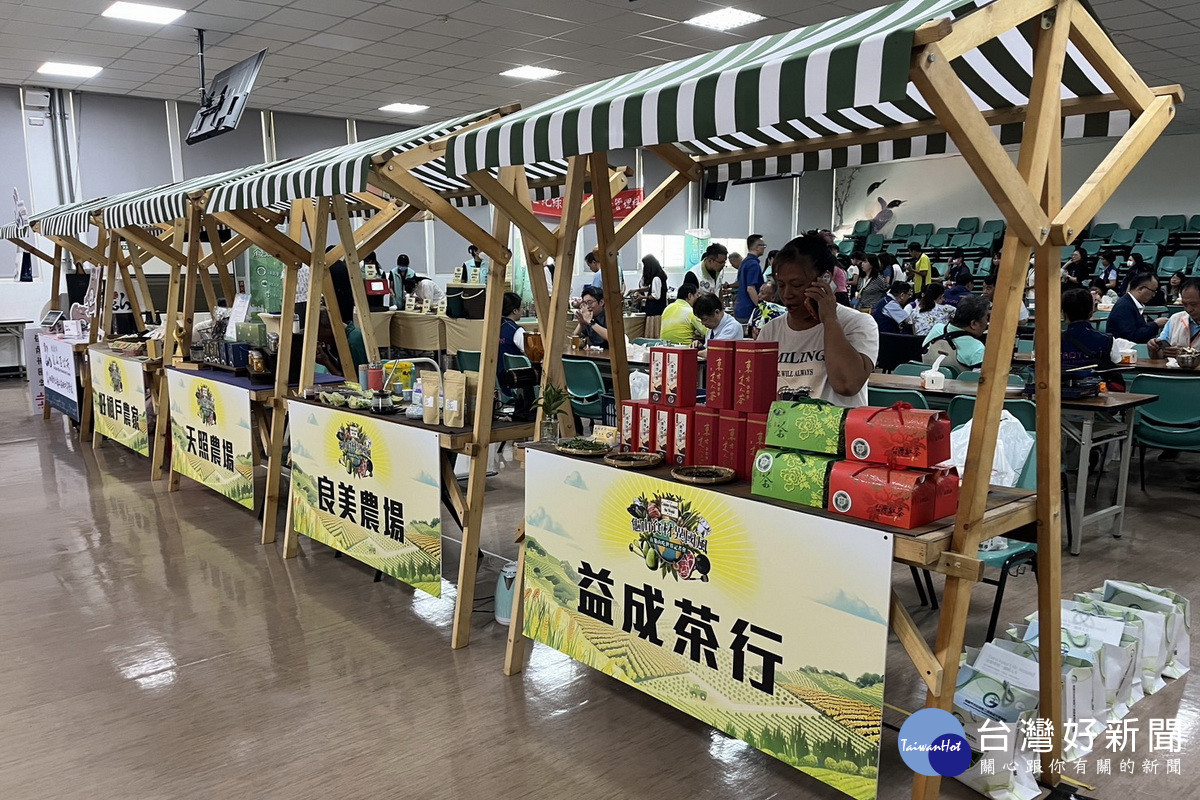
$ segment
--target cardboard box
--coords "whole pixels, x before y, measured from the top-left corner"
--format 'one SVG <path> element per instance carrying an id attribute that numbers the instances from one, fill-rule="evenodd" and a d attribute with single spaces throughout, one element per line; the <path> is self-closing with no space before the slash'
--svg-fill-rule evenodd
<path id="1" fill-rule="evenodd" d="M 931 471 L 935 485 L 935 498 L 932 519 L 938 520 L 957 515 L 960 486 L 960 477 L 955 466 L 937 467 Z"/>
<path id="2" fill-rule="evenodd" d="M 745 416 L 736 411 L 728 410 L 723 410 L 719 412 L 718 435 L 714 449 L 715 463 L 720 466 L 732 469 L 741 477 L 744 470 L 743 450 L 746 436 L 746 423 Z"/>
<path id="3" fill-rule="evenodd" d="M 931 471 L 900 469 L 854 461 L 839 461 L 834 464 L 830 473 L 828 491 L 828 510 L 837 514 L 905 529 L 917 528 L 934 520 L 936 484 Z"/>
<path id="4" fill-rule="evenodd" d="M 665 364 L 665 347 L 652 347 L 650 351 L 650 373 L 649 398 L 651 403 L 660 404 L 664 402 L 663 395 Z"/>
<path id="5" fill-rule="evenodd" d="M 673 436 L 668 457 L 668 463 L 676 466 L 689 466 L 694 465 L 695 451 L 695 426 L 696 416 L 699 409 L 673 409 Z"/>
<path id="6" fill-rule="evenodd" d="M 762 342 L 751 340 L 735 341 L 734 365 L 733 408 L 747 414 L 766 414 L 777 397 L 778 353 L 778 344 L 774 342 Z"/>
<path id="7" fill-rule="evenodd" d="M 828 475 L 836 459 L 829 456 L 818 455 L 764 448 L 755 454 L 752 482 L 752 494 L 790 502 L 809 507 L 824 508 L 827 503 Z"/>
<path id="8" fill-rule="evenodd" d="M 692 348 L 672 347 L 664 348 L 663 387 L 663 402 L 670 407 L 689 408 L 695 406 L 698 375 L 698 352 Z"/>
<path id="9" fill-rule="evenodd" d="M 674 417 L 675 409 L 662 406 L 655 406 L 655 415 L 654 452 L 661 454 L 666 462 L 671 458 L 674 438 Z"/>
<path id="10" fill-rule="evenodd" d="M 648 453 L 654 452 L 655 444 L 654 440 L 655 422 L 655 407 L 647 401 L 638 401 L 638 423 L 636 447 L 636 452 Z"/>
<path id="11" fill-rule="evenodd" d="M 895 466 L 928 469 L 949 459 L 951 425 L 945 412 L 924 409 L 863 407 L 851 410 L 846 417 L 844 427 L 844 441 L 846 445 L 846 457 L 851 460 Z"/>
<path id="12" fill-rule="evenodd" d="M 705 406 L 696 407 L 695 417 L 694 465 L 716 465 L 717 444 L 719 436 L 719 421 L 720 409 Z"/>
<path id="13" fill-rule="evenodd" d="M 639 401 L 627 400 L 622 403 L 619 424 L 619 442 L 620 450 L 624 452 L 634 452 L 638 451 L 639 413 L 639 408 L 644 405 L 649 405 L 648 401 Z"/>
<path id="14" fill-rule="evenodd" d="M 801 401 L 775 401 L 770 407 L 766 440 L 766 447 L 796 450 L 815 453 L 840 456 L 845 452 L 844 423 L 849 409 L 814 400 Z"/>
<path id="15" fill-rule="evenodd" d="M 752 479 L 754 459 L 758 451 L 764 448 L 768 417 L 767 413 L 754 413 L 746 415 L 746 439 L 743 449 L 743 471 L 739 476 L 747 480 Z"/>
<path id="16" fill-rule="evenodd" d="M 707 354 L 707 366 L 706 405 L 716 409 L 733 409 L 733 387 L 735 352 L 735 342 L 730 340 L 715 340 L 708 343 Z"/>

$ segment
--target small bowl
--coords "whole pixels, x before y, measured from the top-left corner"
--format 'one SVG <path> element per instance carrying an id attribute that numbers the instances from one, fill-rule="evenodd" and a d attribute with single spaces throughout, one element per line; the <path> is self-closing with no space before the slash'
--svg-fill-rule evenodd
<path id="1" fill-rule="evenodd" d="M 1194 369 L 1200 361 L 1200 355 L 1194 354 L 1183 354 L 1175 356 L 1176 361 L 1181 368 L 1186 369 Z"/>

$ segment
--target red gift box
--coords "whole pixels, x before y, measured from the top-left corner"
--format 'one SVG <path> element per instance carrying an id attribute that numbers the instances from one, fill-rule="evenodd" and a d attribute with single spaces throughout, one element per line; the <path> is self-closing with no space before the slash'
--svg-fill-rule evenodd
<path id="1" fill-rule="evenodd" d="M 697 406 L 695 413 L 695 435 L 693 464 L 698 465 L 716 465 L 717 445 L 719 434 L 719 422 L 720 410 L 706 406 Z"/>
<path id="2" fill-rule="evenodd" d="M 657 404 L 664 402 L 663 397 L 663 392 L 665 357 L 665 347 L 653 347 L 650 351 L 650 373 L 649 396 L 650 402 Z"/>
<path id="3" fill-rule="evenodd" d="M 673 407 L 689 408 L 695 406 L 698 375 L 698 353 L 694 348 L 672 347 L 664 349 L 663 384 L 663 402 L 667 405 Z"/>
<path id="4" fill-rule="evenodd" d="M 934 469 L 932 473 L 936 489 L 932 519 L 937 520 L 954 516 L 957 514 L 960 485 L 960 477 L 955 467 L 951 466 Z"/>
<path id="5" fill-rule="evenodd" d="M 716 409 L 733 409 L 733 387 L 735 352 L 735 342 L 731 340 L 713 340 L 708 343 L 707 354 L 707 390 L 706 405 Z"/>
<path id="6" fill-rule="evenodd" d="M 636 452 L 647 453 L 654 452 L 655 412 L 655 407 L 647 401 L 638 401 L 638 421 L 636 447 Z"/>
<path id="7" fill-rule="evenodd" d="M 774 342 L 762 342 L 751 340 L 735 341 L 733 395 L 733 408 L 747 414 L 767 413 L 777 396 L 778 344 Z"/>
<path id="8" fill-rule="evenodd" d="M 746 415 L 746 444 L 743 456 L 743 463 L 744 476 L 740 472 L 738 476 L 750 480 L 753 474 L 753 464 L 758 451 L 764 447 L 767 427 L 768 413 L 752 413 Z"/>
<path id="9" fill-rule="evenodd" d="M 648 404 L 647 401 L 639 401 L 627 400 L 622 402 L 619 429 L 619 444 L 622 452 L 637 452 L 638 446 L 639 406 Z"/>
<path id="10" fill-rule="evenodd" d="M 949 459 L 951 425 L 945 412 L 911 408 L 902 402 L 888 408 L 863 407 L 851 410 L 846 416 L 844 427 L 847 459 L 862 462 L 885 464 L 896 467 L 930 468 Z"/>
<path id="11" fill-rule="evenodd" d="M 695 423 L 698 409 L 673 409 L 673 436 L 667 462 L 679 466 L 690 466 L 695 464 Z"/>
<path id="12" fill-rule="evenodd" d="M 746 420 L 744 415 L 736 411 L 721 410 L 719 414 L 717 442 L 714 453 L 717 465 L 733 469 L 739 478 L 747 477 L 749 473 L 743 474 L 746 466 L 744 444 L 746 437 Z"/>
<path id="13" fill-rule="evenodd" d="M 837 514 L 912 530 L 934 520 L 936 485 L 933 474 L 927 471 L 898 469 L 852 461 L 839 461 L 834 464 L 829 477 L 828 510 Z"/>
<path id="14" fill-rule="evenodd" d="M 665 461 L 671 458 L 674 439 L 674 409 L 667 407 L 655 406 L 655 415 L 654 452 L 661 454 Z"/>

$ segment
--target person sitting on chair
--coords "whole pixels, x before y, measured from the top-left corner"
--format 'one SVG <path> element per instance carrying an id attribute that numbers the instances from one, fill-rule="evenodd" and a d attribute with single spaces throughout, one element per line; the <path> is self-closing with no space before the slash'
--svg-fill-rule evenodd
<path id="1" fill-rule="evenodd" d="M 911 286 L 905 281 L 896 281 L 891 284 L 889 292 L 876 303 L 871 312 L 871 316 L 875 319 L 880 333 L 903 333 L 908 325 L 910 312 L 906 307 L 913 294 Z"/>
<path id="2" fill-rule="evenodd" d="M 1153 299 L 1158 290 L 1158 280 L 1153 274 L 1142 272 L 1137 274 L 1129 281 L 1128 290 L 1113 306 L 1106 323 L 1106 332 L 1116 337 L 1143 344 L 1158 336 L 1167 323 L 1166 317 L 1147 322 L 1144 316 L 1144 306 Z"/>
<path id="3" fill-rule="evenodd" d="M 924 341 L 926 351 L 922 360 L 928 364 L 933 364 L 939 356 L 946 355 L 945 363 L 962 371 L 978 370 L 984 362 L 984 348 L 983 337 L 987 329 L 989 316 L 989 303 L 984 297 L 972 295 L 962 299 L 949 323 L 939 323 L 933 326 Z"/>
<path id="4" fill-rule="evenodd" d="M 1082 287 L 1073 287 L 1063 293 L 1061 301 L 1062 314 L 1067 325 L 1061 336 L 1062 357 L 1061 362 L 1063 370 L 1092 366 L 1099 371 L 1113 370 L 1120 356 L 1114 337 L 1093 328 L 1089 321 L 1093 312 L 1091 291 Z M 1116 372 L 1104 379 L 1111 381 L 1120 377 Z"/>
<path id="5" fill-rule="evenodd" d="M 707 336 L 707 330 L 696 316 L 692 307 L 699 297 L 698 285 L 690 274 L 677 291 L 677 299 L 663 311 L 660 339 L 675 345 L 689 346 L 697 341 L 701 341 Z"/>
<path id="6" fill-rule="evenodd" d="M 604 306 L 604 291 L 594 286 L 587 286 L 583 290 L 579 308 L 576 313 L 577 324 L 572 336 L 585 336 L 589 346 L 604 349 L 609 347 L 609 337 Z"/>
<path id="7" fill-rule="evenodd" d="M 497 378 L 506 370 L 505 355 L 524 355 L 524 330 L 517 321 L 521 318 L 523 302 L 520 296 L 513 292 L 505 292 L 502 298 L 502 316 L 500 328 L 500 340 L 499 355 L 497 365 Z"/>
<path id="8" fill-rule="evenodd" d="M 1181 348 L 1200 348 L 1200 279 L 1192 278 L 1182 282 L 1179 297 L 1183 309 L 1170 317 L 1159 337 L 1150 340 L 1149 348 L 1153 356 L 1159 358 L 1176 355 Z"/>
<path id="9" fill-rule="evenodd" d="M 693 307 L 693 312 L 708 330 L 706 341 L 719 340 L 741 340 L 743 336 L 742 324 L 732 315 L 725 313 L 719 298 L 710 294 L 704 294 L 697 299 Z"/>

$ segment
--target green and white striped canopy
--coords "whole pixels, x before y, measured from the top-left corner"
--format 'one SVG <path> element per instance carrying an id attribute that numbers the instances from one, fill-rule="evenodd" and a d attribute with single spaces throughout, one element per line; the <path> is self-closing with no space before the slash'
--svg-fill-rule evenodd
<path id="1" fill-rule="evenodd" d="M 627 147 L 677 143 L 695 155 L 734 153 L 766 145 L 816 139 L 843 133 L 865 132 L 936 119 L 908 78 L 915 30 L 928 21 L 969 14 L 992 0 L 909 0 L 588 85 L 450 139 L 447 155 L 453 174 Z M 1031 45 L 1021 30 L 1014 29 L 957 59 L 955 66 L 980 110 L 1006 109 L 1028 104 L 1033 56 Z M 811 152 L 793 156 L 723 164 L 707 170 L 706 180 L 737 180 L 955 151 L 945 134 L 914 137 L 898 132 L 897 138 L 870 145 Z M 1110 89 L 1071 44 L 1063 82 L 1063 99 L 1109 93 Z M 1127 112 L 1066 119 L 1065 136 L 1119 135 L 1130 125 Z M 999 130 L 1008 142 L 1020 140 L 1021 124 Z"/>
<path id="2" fill-rule="evenodd" d="M 253 175 L 222 183 L 214 188 L 206 208 L 209 213 L 285 206 L 294 200 L 364 192 L 368 190 L 368 173 L 375 156 L 401 153 L 445 137 L 462 128 L 498 112 L 489 110 L 348 145 L 326 149 L 307 156 L 271 166 Z M 472 205 L 481 200 L 477 196 L 456 196 L 464 192 L 474 195 L 474 190 L 465 180 L 447 175 L 444 157 L 410 170 L 413 175 L 439 194 L 454 194 L 458 205 Z M 534 164 L 528 170 L 531 181 L 564 179 L 567 165 L 561 160 L 558 164 Z M 538 198 L 549 195 L 546 189 L 541 189 Z"/>
<path id="3" fill-rule="evenodd" d="M 89 218 L 93 212 L 103 207 L 106 199 L 102 197 L 85 201 L 60 205 L 43 212 L 31 214 L 29 218 L 31 225 L 36 224 L 40 233 L 45 236 L 75 236 L 86 230 L 90 224 Z"/>
<path id="4" fill-rule="evenodd" d="M 12 222 L 11 224 L 0 226 L 0 239 L 12 239 L 23 238 L 30 233 L 29 226 Z"/>
<path id="5" fill-rule="evenodd" d="M 132 225 L 147 226 L 173 221 L 188 216 L 187 201 L 192 194 L 205 191 L 221 185 L 261 173 L 281 162 L 273 164 L 259 164 L 186 180 L 152 189 L 146 189 L 107 199 L 103 205 L 103 219 L 108 228 L 120 228 Z"/>

